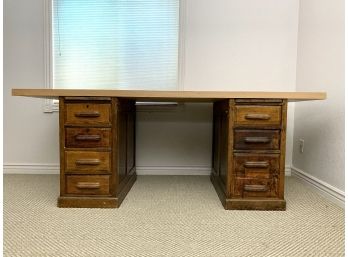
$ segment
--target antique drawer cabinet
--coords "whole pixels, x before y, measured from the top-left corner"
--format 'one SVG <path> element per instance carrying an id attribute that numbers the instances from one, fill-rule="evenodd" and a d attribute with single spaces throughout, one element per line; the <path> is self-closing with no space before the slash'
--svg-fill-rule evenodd
<path id="1" fill-rule="evenodd" d="M 136 179 L 135 166 L 135 105 L 133 100 L 128 100 L 104 97 L 60 97 L 60 165 L 61 169 L 60 176 L 60 195 L 58 202 L 58 207 L 118 207 Z"/>
<path id="2" fill-rule="evenodd" d="M 213 158 L 211 180 L 225 209 L 268 210 L 285 210 L 286 204 L 284 197 L 285 150 L 287 107 L 288 100 L 320 100 L 326 97 L 326 93 L 268 92 L 212 92 L 174 91 L 131 91 L 109 90 L 72 90 L 46 89 L 14 89 L 12 95 L 42 97 L 59 97 L 60 137 L 60 195 L 58 199 L 58 207 L 92 207 L 103 208 L 118 207 L 136 180 L 135 161 L 135 101 L 168 101 L 213 102 Z"/>
<path id="3" fill-rule="evenodd" d="M 287 100 L 277 99 L 231 99 L 215 102 L 214 106 L 213 153 L 213 170 L 211 175 L 211 179 L 219 196 L 222 203 L 226 209 L 249 209 L 272 210 L 285 210 L 284 189 L 284 180 L 287 104 Z"/>

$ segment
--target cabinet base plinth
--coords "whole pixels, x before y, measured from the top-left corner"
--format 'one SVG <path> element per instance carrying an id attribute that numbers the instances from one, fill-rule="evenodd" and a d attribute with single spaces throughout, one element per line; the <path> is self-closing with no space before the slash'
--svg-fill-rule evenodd
<path id="1" fill-rule="evenodd" d="M 105 197 L 106 198 L 99 197 L 66 197 L 62 196 L 58 198 L 58 207 L 65 208 L 117 208 L 119 207 L 119 203 L 118 198 L 113 198 Z"/>
<path id="2" fill-rule="evenodd" d="M 227 199 L 225 200 L 225 204 L 224 206 L 226 210 L 262 210 L 273 211 L 271 210 L 278 211 L 285 211 L 286 209 L 286 200 L 276 199 Z"/>

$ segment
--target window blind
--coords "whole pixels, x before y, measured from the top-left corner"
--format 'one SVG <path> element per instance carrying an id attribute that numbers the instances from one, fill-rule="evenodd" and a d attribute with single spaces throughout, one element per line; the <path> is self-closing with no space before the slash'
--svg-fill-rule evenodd
<path id="1" fill-rule="evenodd" d="M 179 27 L 179 0 L 52 0 L 52 44 L 53 66 L 53 88 L 102 89 L 176 90 L 178 82 L 178 49 Z"/>

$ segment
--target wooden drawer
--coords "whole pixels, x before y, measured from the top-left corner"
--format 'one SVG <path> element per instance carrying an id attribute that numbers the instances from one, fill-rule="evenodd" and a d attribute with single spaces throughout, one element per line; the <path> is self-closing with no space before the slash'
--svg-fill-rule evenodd
<path id="1" fill-rule="evenodd" d="M 235 106 L 235 125 L 245 125 L 272 126 L 276 126 L 281 124 L 281 106 L 268 106 L 248 105 Z"/>
<path id="2" fill-rule="evenodd" d="M 279 175 L 279 158 L 280 158 L 279 154 L 243 154 L 239 153 L 234 155 L 234 169 L 236 177 L 257 178 L 262 178 L 269 179 L 273 177 L 273 175 Z"/>
<path id="3" fill-rule="evenodd" d="M 66 109 L 66 115 L 65 124 L 82 125 L 92 124 L 93 125 L 111 125 L 111 104 L 105 104 L 83 103 L 67 103 L 65 107 Z"/>
<path id="4" fill-rule="evenodd" d="M 110 147 L 110 143 L 111 129 L 109 128 L 66 128 L 66 139 L 65 137 L 66 142 L 65 143 L 66 147 L 79 148 L 87 148 L 106 147 Z"/>
<path id="5" fill-rule="evenodd" d="M 234 129 L 234 149 L 237 150 L 278 150 L 280 146 L 280 130 L 250 130 Z"/>
<path id="6" fill-rule="evenodd" d="M 235 181 L 234 192 L 234 196 L 247 198 L 248 197 L 277 197 L 278 195 L 278 180 L 277 178 L 269 179 L 255 179 L 243 178 L 237 177 Z"/>
<path id="7" fill-rule="evenodd" d="M 66 193 L 68 194 L 85 195 L 109 195 L 109 180 L 110 176 L 106 175 L 93 176 L 91 175 L 67 175 L 66 178 Z"/>
<path id="8" fill-rule="evenodd" d="M 111 165 L 110 152 L 106 152 L 84 151 L 66 151 L 65 154 L 65 173 L 72 173 L 76 174 L 77 173 L 86 174 L 111 173 Z"/>

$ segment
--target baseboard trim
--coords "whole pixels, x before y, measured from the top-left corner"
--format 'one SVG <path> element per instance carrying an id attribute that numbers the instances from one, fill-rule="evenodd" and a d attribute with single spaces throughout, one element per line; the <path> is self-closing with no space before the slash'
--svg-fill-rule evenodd
<path id="1" fill-rule="evenodd" d="M 137 166 L 136 169 L 138 175 L 206 175 L 206 176 L 210 175 L 212 168 L 209 166 Z"/>
<path id="2" fill-rule="evenodd" d="M 138 175 L 205 175 L 209 176 L 211 172 L 211 166 L 137 166 L 136 169 Z M 3 165 L 3 173 L 6 174 L 59 174 L 60 171 L 59 164 L 45 164 L 41 163 L 31 164 L 26 163 L 14 164 L 9 163 Z M 291 167 L 286 165 L 285 170 L 285 176 L 291 176 Z"/>
<path id="3" fill-rule="evenodd" d="M 330 201 L 334 203 L 342 208 L 344 208 L 345 204 L 345 192 L 313 176 L 298 168 L 292 166 L 291 169 L 291 174 L 302 182 L 310 186 L 313 190 L 321 195 Z"/>
<path id="4" fill-rule="evenodd" d="M 31 164 L 25 163 L 22 163 L 18 164 L 4 164 L 3 167 L 3 173 L 6 174 L 59 174 L 60 172 L 59 164 L 49 164 L 37 163 Z"/>
<path id="5" fill-rule="evenodd" d="M 209 166 L 137 166 L 136 168 L 138 176 L 139 175 L 210 175 L 212 168 Z M 291 176 L 291 167 L 287 165 L 285 168 L 285 176 Z"/>
<path id="6" fill-rule="evenodd" d="M 136 169 L 138 175 L 206 175 L 210 175 L 211 167 L 207 166 L 137 166 Z M 34 164 L 20 163 L 22 164 L 3 164 L 3 173 L 6 174 L 59 174 L 60 171 L 59 164 L 42 164 L 38 163 Z"/>

